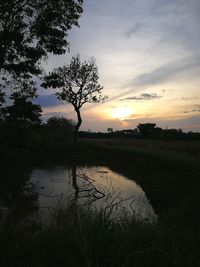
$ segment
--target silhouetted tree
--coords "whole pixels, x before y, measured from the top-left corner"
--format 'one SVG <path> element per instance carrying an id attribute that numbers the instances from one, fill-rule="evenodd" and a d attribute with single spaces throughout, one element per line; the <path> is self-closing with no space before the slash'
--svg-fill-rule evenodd
<path id="1" fill-rule="evenodd" d="M 83 0 L 4 0 L 0 0 L 0 62 L 1 86 L 6 87 L 6 79 L 8 82 L 8 72 L 14 78 L 20 79 L 20 76 L 27 79 L 34 75 L 41 75 L 40 60 L 47 58 L 48 54 L 52 53 L 57 55 L 64 54 L 69 46 L 69 44 L 67 40 L 68 32 L 71 28 L 74 25 L 78 26 L 78 20 L 82 12 L 82 6 Z"/>
<path id="2" fill-rule="evenodd" d="M 38 73 L 38 66 L 35 65 L 42 56 L 47 56 L 47 53 L 61 54 L 65 53 L 69 42 L 66 39 L 68 30 L 71 29 L 72 25 L 78 25 L 77 21 L 82 12 L 82 4 L 83 0 L 5 0 L 0 0 L 0 49 L 1 53 L 0 62 L 0 69 L 4 68 L 5 70 L 17 72 L 29 71 L 32 73 Z"/>
<path id="3" fill-rule="evenodd" d="M 5 93 L 4 93 L 0 91 L 0 126 L 3 121 L 3 108 L 2 107 L 5 102 L 4 95 L 5 97 Z"/>
<path id="4" fill-rule="evenodd" d="M 77 145 L 77 140 L 78 132 L 82 122 L 81 111 L 82 106 L 87 103 L 95 103 L 103 101 L 108 97 L 102 95 L 103 88 L 98 82 L 99 79 L 98 70 L 94 60 L 92 58 L 87 62 L 85 61 L 82 63 L 78 54 L 77 56 L 73 57 L 68 65 L 56 69 L 45 78 L 45 83 L 42 84 L 45 88 L 49 87 L 57 89 L 60 89 L 60 91 L 56 93 L 59 99 L 64 101 L 64 102 L 72 104 L 77 115 L 77 122 L 75 126 L 74 133 L 74 145 Z"/>
<path id="5" fill-rule="evenodd" d="M 45 125 L 48 137 L 49 138 L 51 139 L 51 142 L 62 141 L 63 144 L 63 141 L 67 141 L 66 139 L 67 137 L 69 141 L 72 138 L 74 129 L 74 122 L 65 118 L 61 117 L 52 117 L 48 119 Z"/>
<path id="6" fill-rule="evenodd" d="M 4 99 L 5 93 L 1 92 L 0 93 L 0 107 L 1 107 L 5 100 Z"/>
<path id="7" fill-rule="evenodd" d="M 141 135 L 141 136 L 146 138 L 147 137 L 152 137 L 152 135 L 155 129 L 156 125 L 155 123 L 145 123 L 143 124 L 138 124 L 138 126 L 137 127 Z"/>
<path id="8" fill-rule="evenodd" d="M 67 129 L 72 130 L 74 124 L 72 120 L 69 120 L 65 118 L 61 117 L 51 117 L 47 120 L 46 125 L 46 127 L 54 129 Z"/>
<path id="9" fill-rule="evenodd" d="M 16 126 L 20 128 L 28 128 L 32 126 L 40 124 L 40 119 L 41 113 L 42 111 L 40 106 L 32 103 L 31 101 L 35 96 L 36 98 L 36 88 L 34 91 L 32 87 L 27 87 L 27 83 L 25 81 L 25 84 L 22 84 L 21 90 L 17 91 L 12 94 L 11 95 L 10 99 L 13 100 L 13 104 L 4 108 L 3 109 L 4 116 L 5 122 L 12 126 Z"/>
<path id="10" fill-rule="evenodd" d="M 107 132 L 109 133 L 113 133 L 113 128 L 107 128 Z"/>

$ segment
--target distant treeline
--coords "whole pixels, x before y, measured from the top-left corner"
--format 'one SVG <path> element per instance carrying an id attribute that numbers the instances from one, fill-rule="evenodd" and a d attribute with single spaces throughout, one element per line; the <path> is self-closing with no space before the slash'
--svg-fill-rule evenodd
<path id="1" fill-rule="evenodd" d="M 138 124 L 137 128 L 133 129 L 128 129 L 113 131 L 112 128 L 108 128 L 108 132 L 99 132 L 81 131 L 79 134 L 80 137 L 95 138 L 131 138 L 146 139 L 150 139 L 171 140 L 200 140 L 200 133 L 198 132 L 183 132 L 182 129 L 163 129 L 159 127 L 158 126 L 157 128 L 155 123 L 146 123 L 142 124 Z"/>
<path id="2" fill-rule="evenodd" d="M 41 122 L 39 112 L 29 112 L 24 117 L 24 111 L 21 104 L 20 109 L 9 110 L 9 115 L 5 116 L 3 120 L 0 120 L 0 144 L 2 149 L 4 146 L 4 151 L 11 148 L 22 149 L 37 153 L 38 158 L 38 152 L 45 157 L 53 153 L 57 158 L 66 153 L 66 148 L 72 145 L 73 135 L 75 125 L 73 121 L 60 117 L 51 117 L 45 122 Z M 143 123 L 145 124 L 140 124 L 134 129 L 127 129 L 115 131 L 111 128 L 108 128 L 106 132 L 79 131 L 79 138 L 127 138 L 144 139 L 167 140 L 200 140 L 200 133 L 190 132 L 185 133 L 180 129 L 164 129 L 157 127 L 155 123 Z M 23 114 L 17 114 L 21 112 Z"/>
<path id="3" fill-rule="evenodd" d="M 40 105 L 34 104 L 32 100 L 36 95 L 36 91 L 31 90 L 25 89 L 27 90 L 12 93 L 10 97 L 12 104 L 6 107 L 6 103 L 0 105 L 0 145 L 16 145 L 30 147 L 43 147 L 46 143 L 46 147 L 53 146 L 57 150 L 58 150 L 65 145 L 70 144 L 72 139 L 73 133 L 75 129 L 75 124 L 73 121 L 60 117 L 52 117 L 47 120 L 47 122 L 43 122 L 41 119 L 42 110 Z M 107 128 L 107 132 L 103 132 L 79 131 L 79 137 L 94 138 L 128 138 L 149 139 L 172 140 L 200 140 L 200 132 L 184 132 L 180 129 L 163 129 L 156 126 L 156 123 L 139 123 L 135 129 L 127 129 L 115 131 L 111 128 Z M 48 149 L 45 149 L 46 152 Z"/>

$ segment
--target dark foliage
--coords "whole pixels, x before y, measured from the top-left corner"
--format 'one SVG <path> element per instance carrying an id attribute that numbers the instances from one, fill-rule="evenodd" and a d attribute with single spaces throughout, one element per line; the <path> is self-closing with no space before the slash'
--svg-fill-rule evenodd
<path id="1" fill-rule="evenodd" d="M 80 111 L 83 105 L 87 103 L 96 103 L 104 101 L 107 97 L 102 95 L 103 88 L 98 82 L 99 78 L 98 71 L 97 67 L 93 59 L 87 62 L 85 61 L 82 63 L 78 54 L 76 57 L 72 57 L 70 64 L 56 69 L 51 73 L 45 77 L 45 81 L 42 85 L 46 88 L 50 87 L 59 90 L 56 94 L 60 100 L 72 105 L 77 115 L 77 122 L 74 129 L 74 143 L 76 146 L 77 140 L 77 135 L 82 122 L 81 112 Z"/>
<path id="2" fill-rule="evenodd" d="M 12 113 L 12 118 L 11 116 L 5 119 L 0 124 L 0 148 L 1 146 L 0 161 L 3 163 L 8 164 L 13 161 L 17 163 L 19 161 L 24 161 L 24 164 L 30 164 L 54 160 L 57 161 L 62 160 L 64 157 L 69 158 L 67 152 L 72 144 L 73 136 L 73 132 L 74 126 L 73 122 L 64 118 L 51 118 L 45 123 L 41 124 L 38 121 L 39 118 L 37 116 L 35 121 L 35 115 L 32 108 L 33 103 L 29 102 L 22 105 L 20 99 L 19 106 L 11 109 L 13 111 L 17 108 L 18 115 L 22 111 L 23 115 L 21 119 L 16 120 L 15 118 L 16 112 Z M 27 113 L 27 105 L 31 107 L 31 117 L 29 113 L 27 118 L 23 118 L 26 113 L 22 110 L 24 106 Z M 33 120 L 33 116 L 34 118 L 34 123 Z"/>
<path id="3" fill-rule="evenodd" d="M 139 124 L 137 127 L 139 131 L 140 135 L 141 136 L 145 138 L 146 137 L 150 137 L 152 136 L 155 129 L 156 125 L 155 123 L 146 123 L 144 124 Z"/>
<path id="4" fill-rule="evenodd" d="M 145 139 L 166 140 L 200 140 L 200 133 L 198 132 L 184 132 L 180 129 L 163 129 L 159 127 L 158 126 L 157 128 L 155 123 L 149 123 L 145 124 L 140 124 L 134 129 L 127 129 L 109 132 L 89 132 L 81 131 L 79 134 L 80 137 L 95 138 L 128 138 Z"/>
<path id="5" fill-rule="evenodd" d="M 37 76 L 43 72 L 40 65 L 41 60 L 47 58 L 49 53 L 52 53 L 58 55 L 65 53 L 69 47 L 68 36 L 68 32 L 71 28 L 74 25 L 78 26 L 78 20 L 82 12 L 82 6 L 83 0 L 1 0 L 0 3 L 0 77 L 0 103 L 2 102 L 4 96 L 1 92 L 7 89 L 7 85 L 10 84 L 13 78 L 16 86 L 21 79 L 32 80 L 33 75 Z"/>
<path id="6" fill-rule="evenodd" d="M 69 131 L 73 129 L 73 123 L 74 125 L 73 121 L 67 119 L 62 117 L 50 117 L 47 121 L 45 125 L 47 128 L 56 130 L 57 129 L 64 129 L 69 130 Z"/>
<path id="7" fill-rule="evenodd" d="M 4 99 L 5 93 L 4 93 L 0 91 L 0 108 L 5 101 Z"/>
<path id="8" fill-rule="evenodd" d="M 32 82 L 28 80 L 24 80 L 17 86 L 19 86 L 18 90 L 15 90 L 15 92 L 11 94 L 10 98 L 13 102 L 13 104 L 9 106 L 2 108 L 2 111 L 5 123 L 9 126 L 13 127 L 22 128 L 28 128 L 34 126 L 39 125 L 41 121 L 40 120 L 41 113 L 42 111 L 40 106 L 32 103 L 31 100 L 38 96 L 36 94 L 36 88 L 31 87 L 32 83 Z"/>
<path id="9" fill-rule="evenodd" d="M 82 12 L 82 0 L 12 0 L 9 1 L 5 0 L 1 0 L 0 5 L 0 50 L 1 54 L 0 61 L 0 68 L 17 74 L 24 73 L 38 74 L 40 71 L 39 66 L 35 64 L 43 57 L 47 56 L 48 53 L 59 54 L 64 54 L 69 44 L 66 38 L 68 30 L 74 25 L 78 26 L 78 20 Z"/>
<path id="10" fill-rule="evenodd" d="M 42 126 L 42 130 L 43 134 L 45 134 L 47 140 L 49 140 L 49 144 L 55 147 L 56 147 L 56 145 L 63 150 L 62 146 L 70 145 L 74 129 L 74 122 L 65 118 L 61 117 L 52 117 L 47 120 L 47 122 Z M 58 148 L 54 148 L 57 150 L 58 150 Z"/>

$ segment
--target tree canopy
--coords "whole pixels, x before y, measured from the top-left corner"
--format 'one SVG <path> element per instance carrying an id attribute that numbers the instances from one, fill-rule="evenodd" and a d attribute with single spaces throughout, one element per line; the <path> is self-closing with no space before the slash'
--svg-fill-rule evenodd
<path id="1" fill-rule="evenodd" d="M 4 108 L 2 108 L 2 111 L 5 122 L 12 126 L 18 126 L 16 127 L 26 128 L 31 126 L 40 124 L 40 119 L 41 113 L 42 111 L 40 106 L 31 102 L 32 98 L 34 98 L 36 93 L 36 91 L 29 87 L 28 88 L 26 82 L 25 84 L 21 84 L 21 86 L 20 91 L 17 91 L 12 94 L 11 95 L 10 99 L 13 100 L 13 104 Z"/>
<path id="2" fill-rule="evenodd" d="M 68 120 L 67 118 L 61 117 L 50 117 L 47 121 L 45 125 L 47 128 L 56 129 L 54 130 L 59 129 L 65 129 L 71 131 L 73 128 L 74 124 L 72 120 Z"/>
<path id="3" fill-rule="evenodd" d="M 71 29 L 72 25 L 78 26 L 78 19 L 82 12 L 82 4 L 83 0 L 5 0 L 0 0 L 0 68 L 14 73 L 19 74 L 22 72 L 34 74 L 40 73 L 40 69 L 36 64 L 41 57 L 46 57 L 48 53 L 59 54 L 65 53 L 69 44 L 67 40 L 67 32 Z"/>
<path id="4" fill-rule="evenodd" d="M 146 137 L 151 137 L 152 134 L 155 129 L 156 125 L 155 123 L 139 123 L 137 127 L 141 135 L 141 136 Z"/>
<path id="5" fill-rule="evenodd" d="M 73 57 L 68 65 L 54 69 L 54 71 L 45 77 L 45 81 L 43 84 L 44 87 L 49 87 L 53 88 L 58 89 L 56 94 L 60 100 L 71 104 L 76 112 L 77 116 L 77 123 L 75 127 L 75 133 L 77 133 L 81 125 L 82 121 L 80 110 L 83 105 L 87 103 L 96 103 L 104 101 L 107 97 L 102 94 L 103 87 L 99 84 L 98 79 L 99 81 L 98 69 L 94 59 L 91 59 L 88 61 L 81 62 L 80 56 L 78 55 Z"/>
<path id="6" fill-rule="evenodd" d="M 0 0 L 0 73 L 1 77 L 0 88 L 0 93 L 7 86 L 6 81 L 8 81 L 8 73 L 17 80 L 22 79 L 31 79 L 33 75 L 37 75 L 41 74 L 40 60 L 48 57 L 48 53 L 52 53 L 57 55 L 64 54 L 69 47 L 68 36 L 68 32 L 71 28 L 74 25 L 78 26 L 78 20 L 82 12 L 82 6 L 83 0 L 4 0 Z M 3 95 L 1 95 L 0 101 L 3 102 Z"/>

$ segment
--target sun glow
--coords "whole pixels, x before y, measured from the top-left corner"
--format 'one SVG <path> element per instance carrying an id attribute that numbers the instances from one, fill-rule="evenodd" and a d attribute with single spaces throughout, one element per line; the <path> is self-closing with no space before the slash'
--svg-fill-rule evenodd
<path id="1" fill-rule="evenodd" d="M 117 119 L 118 119 L 122 120 L 130 117 L 133 113 L 133 112 L 132 108 L 128 107 L 118 107 L 113 109 L 111 114 L 112 118 Z"/>

